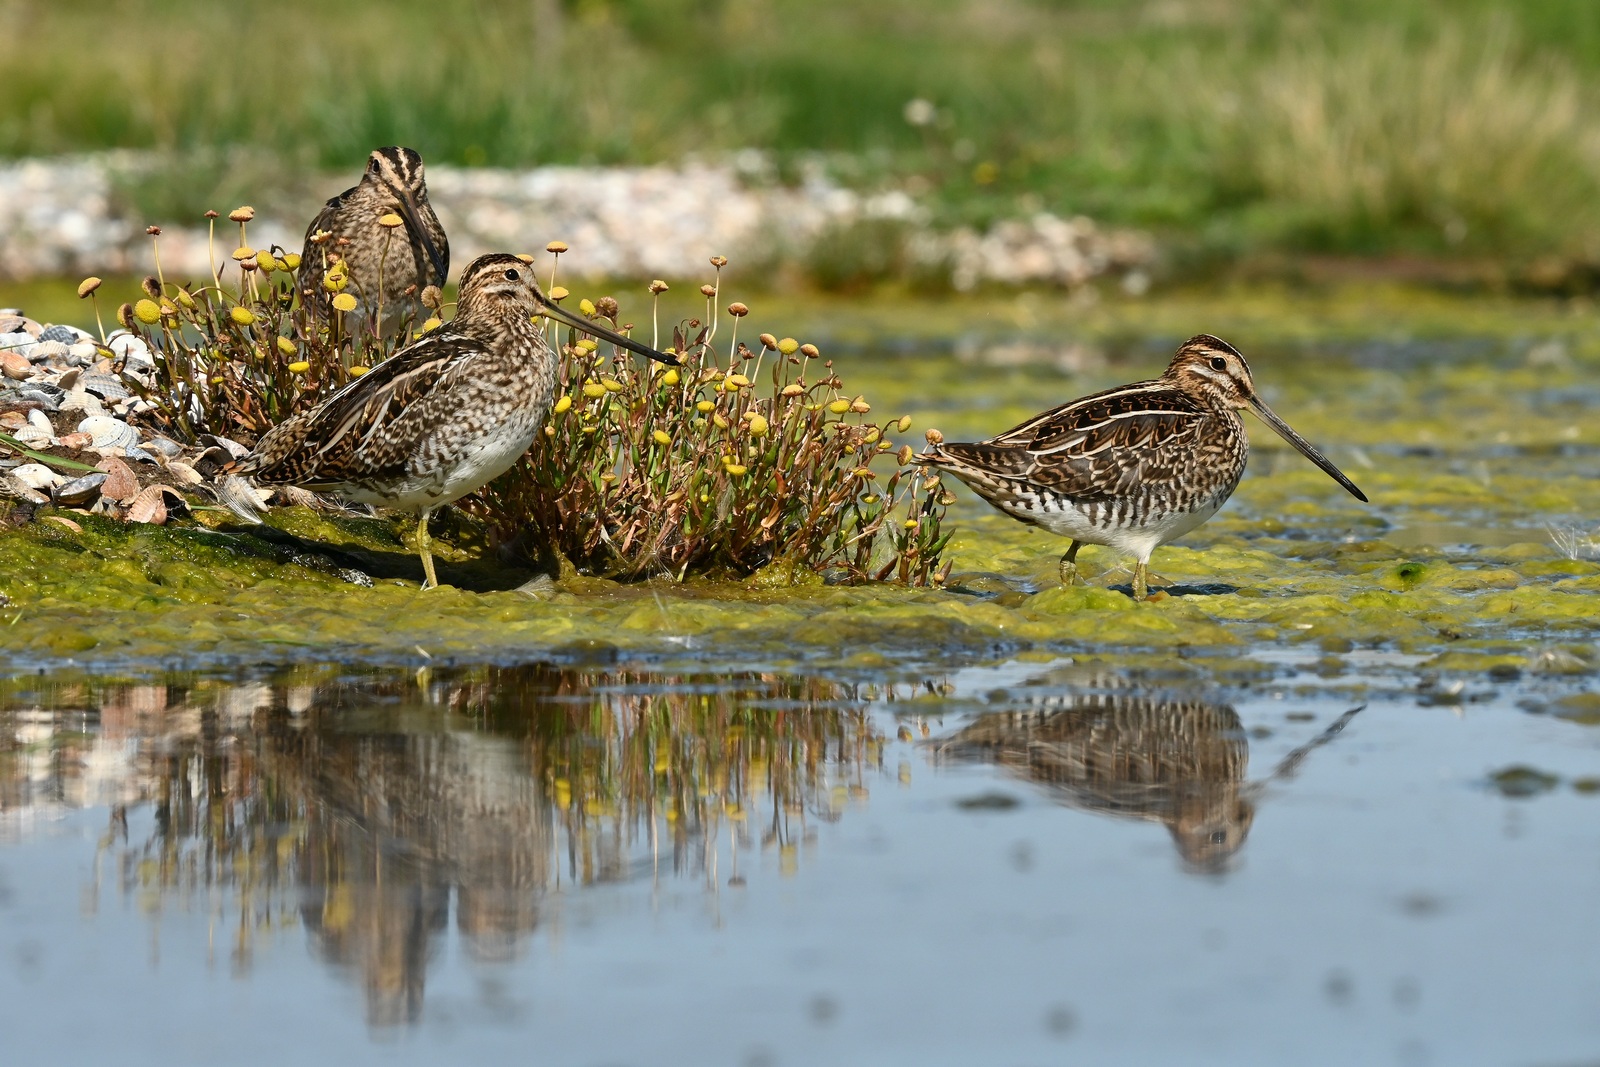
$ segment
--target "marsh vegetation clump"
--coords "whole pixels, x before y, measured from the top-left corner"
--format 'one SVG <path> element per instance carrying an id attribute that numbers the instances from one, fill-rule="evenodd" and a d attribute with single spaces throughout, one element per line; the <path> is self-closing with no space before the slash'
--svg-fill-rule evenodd
<path id="1" fill-rule="evenodd" d="M 714 256 L 712 280 L 701 286 L 705 312 L 671 327 L 671 351 L 684 361 L 681 367 L 643 366 L 578 331 L 548 325 L 562 358 L 559 392 L 544 432 L 518 466 L 461 505 L 487 525 L 497 543 L 531 558 L 618 578 L 703 575 L 743 578 L 759 571 L 783 585 L 822 571 L 844 581 L 889 580 L 923 586 L 940 580 L 944 510 L 954 499 L 940 481 L 915 469 L 911 447 L 892 440 L 910 429 L 909 417 L 880 420 L 814 345 L 762 333 L 752 349 L 737 333 L 750 308 L 739 302 L 722 306 L 719 291 L 726 258 Z M 239 246 L 203 285 L 165 281 L 158 263 L 139 300 L 120 306 L 118 320 L 148 344 L 154 363 L 141 385 L 152 423 L 179 440 L 195 442 L 210 436 L 248 444 L 285 419 L 310 408 L 408 343 L 438 327 L 450 306 L 433 286 L 421 294 L 429 319 L 404 322 L 397 336 L 380 335 L 376 317 L 334 315 L 326 324 L 313 322 L 295 296 L 303 286 L 320 285 L 333 293 L 332 307 L 354 309 L 353 278 L 337 264 L 322 271 L 292 253 L 249 246 L 247 211 L 229 215 L 239 228 Z M 631 331 L 615 298 L 578 299 L 579 315 L 614 330 Z M 547 293 L 556 302 L 573 300 L 551 268 Z M 661 347 L 658 308 L 652 304 L 652 345 Z M 655 302 L 669 286 L 658 279 L 646 287 Z M 554 241 L 546 250 L 558 259 L 567 246 Z"/>

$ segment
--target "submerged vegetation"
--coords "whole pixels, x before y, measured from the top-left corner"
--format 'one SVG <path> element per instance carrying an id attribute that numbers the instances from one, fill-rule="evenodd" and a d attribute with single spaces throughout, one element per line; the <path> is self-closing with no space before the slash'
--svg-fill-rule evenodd
<path id="1" fill-rule="evenodd" d="M 1071 4 L 1034 0 L 890 0 L 878 3 L 694 0 L 472 0 L 441 16 L 435 4 L 402 0 L 376 8 L 281 0 L 267 8 L 218 6 L 193 0 L 122 0 L 115 37 L 104 34 L 101 8 L 25 0 L 0 7 L 0 31 L 30 44 L 10 59 L 0 153 L 19 156 L 127 146 L 175 153 L 175 163 L 124 189 L 143 216 L 272 184 L 262 177 L 346 165 L 380 143 L 412 144 L 431 162 L 517 166 L 554 162 L 648 162 L 757 148 L 789 179 L 814 160 L 861 186 L 897 185 L 915 194 L 943 221 L 977 223 L 1042 209 L 1165 231 L 1179 248 L 1210 255 L 1279 250 L 1437 254 L 1511 262 L 1554 284 L 1600 261 L 1600 10 L 1586 0 L 1336 1 L 1305 9 L 1264 0 L 1110 0 Z M 216 49 L 218 40 L 249 40 L 248 50 Z M 605 56 L 604 77 L 589 75 L 593 55 Z M 532 55 L 540 76 L 514 77 Z"/>

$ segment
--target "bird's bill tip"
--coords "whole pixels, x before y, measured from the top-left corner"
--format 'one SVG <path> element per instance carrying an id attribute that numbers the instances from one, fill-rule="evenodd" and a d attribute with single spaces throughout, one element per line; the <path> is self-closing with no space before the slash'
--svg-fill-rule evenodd
<path id="1" fill-rule="evenodd" d="M 1264 402 L 1257 397 L 1251 397 L 1250 402 L 1251 409 L 1281 437 L 1314 464 L 1337 482 L 1353 496 L 1364 503 L 1370 502 L 1367 496 L 1330 460 L 1295 431 Z"/>

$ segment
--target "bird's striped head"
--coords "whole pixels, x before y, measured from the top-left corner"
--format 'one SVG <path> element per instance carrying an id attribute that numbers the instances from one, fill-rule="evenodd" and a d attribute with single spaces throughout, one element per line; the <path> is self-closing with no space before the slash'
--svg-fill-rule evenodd
<path id="1" fill-rule="evenodd" d="M 1235 348 L 1213 335 L 1203 334 L 1191 338 L 1178 349 L 1165 374 L 1165 378 L 1184 392 L 1202 401 L 1216 406 L 1236 409 L 1254 405 L 1256 393 L 1249 368 L 1244 358 Z"/>
<path id="2" fill-rule="evenodd" d="M 1279 435 L 1357 498 L 1366 503 L 1366 495 L 1326 457 L 1295 431 L 1267 405 L 1257 392 L 1247 364 L 1241 354 L 1229 344 L 1212 335 L 1202 334 L 1191 338 L 1180 347 L 1162 379 L 1213 410 L 1249 408 Z"/>
<path id="3" fill-rule="evenodd" d="M 481 256 L 473 260 L 464 270 L 459 283 L 458 316 L 486 313 L 519 313 L 531 318 L 547 301 L 536 283 L 532 264 L 515 255 L 497 253 Z"/>
<path id="4" fill-rule="evenodd" d="M 363 182 L 381 186 L 397 197 L 407 194 L 417 203 L 425 202 L 427 195 L 424 168 L 421 155 L 411 148 L 391 146 L 377 149 L 370 154 Z"/>

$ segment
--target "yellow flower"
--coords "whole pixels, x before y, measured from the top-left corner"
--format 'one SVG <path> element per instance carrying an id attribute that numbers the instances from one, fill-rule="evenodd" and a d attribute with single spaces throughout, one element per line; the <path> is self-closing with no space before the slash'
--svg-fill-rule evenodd
<path id="1" fill-rule="evenodd" d="M 431 317 L 422 324 L 421 331 L 425 333 L 431 332 L 442 325 L 442 320 L 437 317 Z"/>
<path id="2" fill-rule="evenodd" d="M 696 403 L 696 409 L 703 413 L 711 412 L 715 406 L 715 402 L 708 400 L 702 400 Z"/>
<path id="3" fill-rule="evenodd" d="M 241 246 L 234 251 L 231 255 L 232 259 L 238 262 L 254 259 L 257 251 L 246 246 Z"/>
<path id="4" fill-rule="evenodd" d="M 793 397 L 801 395 L 805 392 L 804 388 L 800 385 L 791 383 L 782 389 L 781 394 L 786 397 Z"/>
<path id="5" fill-rule="evenodd" d="M 241 306 L 235 306 L 230 309 L 229 314 L 232 321 L 237 324 L 243 326 L 248 326 L 253 324 L 257 317 L 248 309 Z"/>
<path id="6" fill-rule="evenodd" d="M 871 405 L 862 397 L 858 396 L 850 405 L 851 410 L 858 413 L 867 413 L 871 411 Z"/>
<path id="7" fill-rule="evenodd" d="M 588 299 L 584 297 L 579 304 L 579 309 L 582 314 L 587 317 L 593 317 L 596 313 L 595 305 Z"/>
<path id="8" fill-rule="evenodd" d="M 558 255 L 568 251 L 568 245 L 561 241 L 557 240 L 548 243 L 546 247 L 547 251 Z"/>
<path id="9" fill-rule="evenodd" d="M 352 377 L 359 377 L 369 372 L 370 368 L 363 365 L 354 365 L 349 368 L 349 372 Z"/>
<path id="10" fill-rule="evenodd" d="M 81 298 L 86 298 L 95 291 L 102 285 L 102 279 L 94 275 L 83 280 L 79 285 L 77 289 L 77 295 Z"/>
<path id="11" fill-rule="evenodd" d="M 609 392 L 620 392 L 623 388 L 622 382 L 609 378 L 603 378 L 601 383 L 605 390 Z"/>
<path id="12" fill-rule="evenodd" d="M 828 405 L 828 410 L 835 414 L 842 414 L 850 410 L 851 406 L 851 401 L 840 399 L 832 402 Z"/>
<path id="13" fill-rule="evenodd" d="M 800 348 L 800 344 L 795 339 L 787 337 L 779 340 L 777 347 L 780 353 L 786 356 L 794 354 Z"/>
<path id="14" fill-rule="evenodd" d="M 549 292 L 549 298 L 553 301 L 558 302 L 570 295 L 568 290 L 562 286 L 555 286 Z"/>
<path id="15" fill-rule="evenodd" d="M 729 420 L 723 414 L 718 413 L 713 415 L 713 423 L 720 429 L 727 429 L 731 425 Z"/>
<path id="16" fill-rule="evenodd" d="M 276 345 L 280 353 L 285 356 L 294 356 L 297 350 L 294 344 L 289 338 L 280 336 L 276 340 Z"/>
<path id="17" fill-rule="evenodd" d="M 556 401 L 552 410 L 557 414 L 564 413 L 572 407 L 572 397 L 569 395 L 563 395 Z"/>
<path id="18" fill-rule="evenodd" d="M 149 325 L 156 324 L 160 318 L 160 308 L 155 302 L 149 299 L 141 299 L 134 305 L 134 315 L 139 321 Z"/>
<path id="19" fill-rule="evenodd" d="M 736 463 L 726 463 L 725 468 L 726 472 L 731 476 L 741 476 L 747 473 L 748 468 L 744 465 Z"/>
<path id="20" fill-rule="evenodd" d="M 288 270 L 295 270 L 301 265 L 301 256 L 297 253 L 286 253 L 281 260 L 284 267 Z"/>
<path id="21" fill-rule="evenodd" d="M 592 398 L 597 398 L 606 395 L 607 390 L 603 384 L 593 381 L 584 383 L 582 390 L 585 396 Z"/>
<path id="22" fill-rule="evenodd" d="M 356 309 L 358 302 L 355 296 L 349 293 L 340 292 L 332 298 L 332 306 L 337 310 L 343 312 L 351 312 Z"/>
<path id="23" fill-rule="evenodd" d="M 270 272 L 280 268 L 277 261 L 269 250 L 261 250 L 255 255 L 255 261 L 260 269 L 265 272 Z"/>
<path id="24" fill-rule="evenodd" d="M 292 373 L 301 374 L 309 370 L 311 364 L 307 361 L 297 361 L 287 365 L 287 369 Z"/>
<path id="25" fill-rule="evenodd" d="M 769 426 L 768 422 L 763 416 L 758 413 L 751 413 L 747 418 L 749 431 L 752 436 L 759 437 L 767 433 Z"/>
<path id="26" fill-rule="evenodd" d="M 197 307 L 197 303 L 190 292 L 184 289 L 180 288 L 178 292 L 177 301 L 182 307 L 189 310 L 193 310 Z"/>
<path id="27" fill-rule="evenodd" d="M 909 429 L 912 423 L 912 419 L 909 415 L 905 415 L 900 418 L 896 424 L 897 428 L 900 432 L 904 432 Z"/>
<path id="28" fill-rule="evenodd" d="M 378 224 L 385 228 L 391 229 L 400 227 L 403 223 L 402 219 L 397 213 L 390 212 L 379 217 Z"/>
<path id="29" fill-rule="evenodd" d="M 676 368 L 669 368 L 661 376 L 662 383 L 668 386 L 676 386 L 681 381 L 680 376 Z"/>
<path id="30" fill-rule="evenodd" d="M 666 446 L 672 444 L 672 439 L 670 435 L 660 429 L 654 431 L 652 435 L 654 440 L 659 444 Z"/>
<path id="31" fill-rule="evenodd" d="M 735 373 L 727 376 L 727 383 L 735 388 L 740 388 L 747 387 L 751 384 L 750 379 L 742 374 Z"/>
<path id="32" fill-rule="evenodd" d="M 598 347 L 597 342 L 589 338 L 583 338 L 576 342 L 575 347 L 584 352 L 591 353 L 597 351 Z"/>

